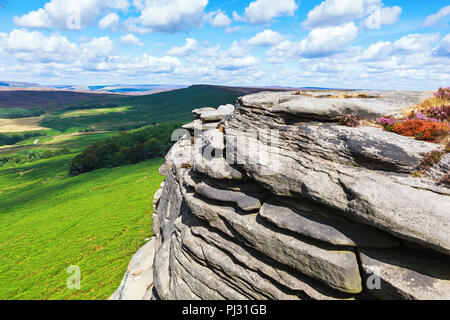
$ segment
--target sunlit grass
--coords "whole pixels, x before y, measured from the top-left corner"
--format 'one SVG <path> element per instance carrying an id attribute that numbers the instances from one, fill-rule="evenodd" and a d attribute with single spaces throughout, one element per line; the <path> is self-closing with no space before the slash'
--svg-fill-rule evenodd
<path id="1" fill-rule="evenodd" d="M 112 113 L 123 113 L 127 111 L 127 110 L 132 107 L 126 106 L 122 107 L 110 108 L 91 109 L 77 110 L 64 112 L 60 114 L 59 115 L 60 118 L 68 118 L 86 116 L 98 115 Z"/>
<path id="2" fill-rule="evenodd" d="M 74 155 L 66 155 L 10 169 L 0 169 L 0 299 L 107 299 L 119 285 L 131 257 L 151 234 L 152 197 L 164 178 L 157 172 L 163 160 L 152 160 L 135 165 L 111 169 L 104 169 L 76 177 L 68 177 L 67 170 Z M 81 290 L 69 290 L 66 286 L 67 277 L 71 276 L 65 272 L 70 265 L 78 265 L 81 269 L 82 275 Z"/>

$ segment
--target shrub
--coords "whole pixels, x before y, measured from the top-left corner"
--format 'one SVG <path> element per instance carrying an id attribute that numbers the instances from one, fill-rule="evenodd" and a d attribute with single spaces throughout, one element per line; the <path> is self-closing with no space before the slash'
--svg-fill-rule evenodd
<path id="1" fill-rule="evenodd" d="M 362 119 L 359 115 L 351 113 L 351 114 L 344 115 L 339 121 L 339 124 L 342 125 L 349 127 L 355 127 L 359 126 Z"/>
<path id="2" fill-rule="evenodd" d="M 444 152 L 438 151 L 434 151 L 427 153 L 423 154 L 424 157 L 418 167 L 421 172 L 424 172 L 436 164 L 440 162 L 444 154 Z"/>
<path id="3" fill-rule="evenodd" d="M 437 119 L 440 121 L 450 121 L 450 105 L 443 105 L 441 106 L 432 108 L 427 111 L 427 116 L 433 118 Z"/>
<path id="4" fill-rule="evenodd" d="M 380 117 L 382 118 L 377 119 L 376 123 L 379 125 L 383 126 L 386 131 L 393 132 L 394 126 L 394 124 L 398 122 L 399 121 L 391 117 Z"/>
<path id="5" fill-rule="evenodd" d="M 413 120 L 419 120 L 428 121 L 437 122 L 441 122 L 440 120 L 433 117 L 428 117 L 422 112 L 417 112 L 417 113 L 413 111 L 414 112 L 411 112 L 407 118 Z"/>
<path id="6" fill-rule="evenodd" d="M 441 87 L 440 87 L 436 93 L 434 94 L 436 98 L 443 100 L 450 100 L 450 87 L 445 88 Z"/>
<path id="7" fill-rule="evenodd" d="M 434 122 L 427 120 L 411 119 L 408 119 L 398 122 L 393 125 L 393 132 L 405 136 L 409 136 L 414 137 L 419 140 L 436 143 L 440 141 L 444 137 L 448 134 L 449 129 L 448 124 L 439 122 Z"/>
<path id="8" fill-rule="evenodd" d="M 11 154 L 1 155 L 0 153 L 0 167 L 13 167 L 19 164 L 23 164 L 33 162 L 41 159 L 41 153 L 37 151 L 33 150 L 25 153 L 15 154 Z"/>
<path id="9" fill-rule="evenodd" d="M 44 150 L 42 153 L 41 158 L 44 159 L 48 159 L 53 157 L 54 155 L 52 151 L 50 150 Z"/>
<path id="10" fill-rule="evenodd" d="M 63 149 L 59 149 L 53 152 L 54 156 L 57 156 L 70 154 L 72 153 L 70 149 L 66 148 L 61 148 Z"/>
<path id="11" fill-rule="evenodd" d="M 450 173 L 447 173 L 444 177 L 439 180 L 439 183 L 442 184 L 449 186 L 450 186 Z"/>

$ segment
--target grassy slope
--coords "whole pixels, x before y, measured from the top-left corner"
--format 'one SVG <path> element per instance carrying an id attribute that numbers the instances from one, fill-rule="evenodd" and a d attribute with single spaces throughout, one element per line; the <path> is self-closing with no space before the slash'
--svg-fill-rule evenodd
<path id="1" fill-rule="evenodd" d="M 104 169 L 80 176 L 71 178 L 67 177 L 67 167 L 74 155 L 68 155 L 41 161 L 12 169 L 0 169 L 0 299 L 105 299 L 117 288 L 125 271 L 130 258 L 151 234 L 151 197 L 163 179 L 157 172 L 163 160 L 154 160 L 135 165 L 112 169 Z M 66 288 L 66 281 L 69 275 L 65 272 L 70 265 L 79 265 L 82 273 L 82 289 L 77 291 L 71 291 Z"/>
<path id="2" fill-rule="evenodd" d="M 68 166 L 75 153 L 9 169 L 0 169 L 0 299 L 105 299 L 116 289 L 131 257 L 150 233 L 151 219 L 151 198 L 163 178 L 156 172 L 163 160 L 156 160 L 122 168 L 100 170 L 72 178 L 67 177 Z M 127 125 L 143 125 L 171 120 L 188 121 L 192 119 L 191 109 L 201 107 L 232 103 L 241 95 L 249 93 L 247 89 L 203 86 L 195 86 L 189 88 L 147 96 L 119 98 L 115 96 L 112 102 L 122 106 L 133 106 L 124 113 L 112 113 L 60 119 L 57 110 L 67 106 L 68 101 L 59 100 L 59 104 L 44 95 L 37 100 L 30 98 L 28 102 L 38 103 L 47 99 L 51 100 L 50 108 L 46 111 L 57 113 L 45 125 L 51 128 L 47 137 L 33 138 L 12 149 L 0 150 L 0 152 L 20 152 L 33 149 L 41 150 L 68 147 L 74 153 L 81 152 L 87 145 L 115 134 L 111 132 L 80 135 L 66 135 L 93 125 L 98 129 L 114 130 Z M 69 265 L 80 265 L 82 273 L 82 289 L 78 291 L 67 291 L 65 284 L 67 277 L 66 270 Z M 35 139 L 41 139 L 37 145 L 32 145 Z"/>

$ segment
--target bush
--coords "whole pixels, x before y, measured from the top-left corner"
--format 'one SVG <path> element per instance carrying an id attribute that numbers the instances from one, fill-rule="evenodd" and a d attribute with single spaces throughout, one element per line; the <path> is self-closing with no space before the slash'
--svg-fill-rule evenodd
<path id="1" fill-rule="evenodd" d="M 26 153 L 20 154 L 14 154 L 0 155 L 0 167 L 13 167 L 19 164 L 23 164 L 33 162 L 41 159 L 41 154 L 34 150 Z"/>
<path id="2" fill-rule="evenodd" d="M 450 173 L 447 173 L 443 178 L 438 181 L 440 182 L 438 183 L 443 184 L 447 186 L 450 186 Z"/>
<path id="3" fill-rule="evenodd" d="M 348 114 L 343 117 L 339 120 L 339 124 L 342 125 L 344 125 L 348 127 L 355 127 L 359 126 L 362 119 L 359 115 L 355 114 L 351 113 L 353 114 Z"/>
<path id="4" fill-rule="evenodd" d="M 442 158 L 445 153 L 444 152 L 436 151 L 431 151 L 433 152 L 426 153 L 422 156 L 425 156 L 419 165 L 419 171 L 424 172 L 435 165 L 436 164 L 440 162 Z"/>
<path id="5" fill-rule="evenodd" d="M 436 98 L 443 100 L 450 100 L 450 87 L 445 88 L 441 87 L 440 87 L 436 93 L 434 94 Z"/>
<path id="6" fill-rule="evenodd" d="M 427 115 L 428 117 L 436 119 L 440 121 L 450 121 L 450 105 L 443 105 L 441 106 L 432 108 L 427 111 Z"/>
<path id="7" fill-rule="evenodd" d="M 44 150 L 42 153 L 41 158 L 44 159 L 48 159 L 53 157 L 54 155 L 52 151 L 50 150 Z"/>
<path id="8" fill-rule="evenodd" d="M 418 140 L 436 143 L 440 141 L 444 137 L 448 134 L 449 128 L 448 124 L 439 122 L 435 122 L 427 120 L 411 119 L 408 119 L 398 122 L 393 125 L 393 132 L 405 136 L 409 136 L 413 137 Z"/>

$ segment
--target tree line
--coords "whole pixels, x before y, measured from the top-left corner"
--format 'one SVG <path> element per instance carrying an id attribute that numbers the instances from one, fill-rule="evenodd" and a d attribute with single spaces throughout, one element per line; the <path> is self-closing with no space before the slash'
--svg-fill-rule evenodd
<path id="1" fill-rule="evenodd" d="M 45 131 L 32 131 L 30 132 L 10 133 L 4 134 L 0 134 L 0 146 L 9 145 L 14 145 L 20 142 L 28 139 L 34 137 L 38 137 L 47 135 Z"/>
<path id="2" fill-rule="evenodd" d="M 173 131 L 181 127 L 182 122 L 169 122 L 167 123 L 157 124 L 148 126 L 135 130 L 122 132 L 118 135 L 96 143 L 90 146 L 73 160 L 70 167 L 69 174 L 73 176 L 85 173 L 102 168 L 109 168 L 131 164 L 133 164 L 152 159 L 162 157 L 169 151 L 173 144 L 171 138 Z"/>
<path id="3" fill-rule="evenodd" d="M 19 108 L 0 108 L 0 118 L 5 119 L 14 119 L 23 118 L 38 117 L 45 113 L 42 109 L 36 108 L 29 109 Z"/>

